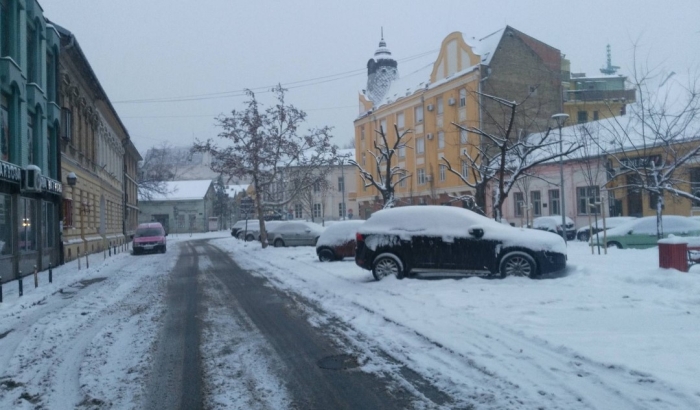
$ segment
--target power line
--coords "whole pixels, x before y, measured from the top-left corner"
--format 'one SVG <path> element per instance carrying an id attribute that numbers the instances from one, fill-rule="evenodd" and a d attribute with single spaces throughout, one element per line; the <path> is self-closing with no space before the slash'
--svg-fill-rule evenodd
<path id="1" fill-rule="evenodd" d="M 167 97 L 139 99 L 112 101 L 113 104 L 157 103 L 170 102 L 178 102 L 216 99 L 237 97 L 245 95 L 247 89 L 240 89 L 238 90 L 174 97 Z M 352 77 L 362 74 L 366 68 L 362 68 L 344 72 L 303 80 L 296 81 L 283 84 L 283 87 L 290 89 L 307 87 Z M 434 53 L 440 49 L 435 49 L 397 60 L 400 62 L 407 62 Z M 268 86 L 251 88 L 249 90 L 259 93 L 268 93 L 275 85 Z"/>

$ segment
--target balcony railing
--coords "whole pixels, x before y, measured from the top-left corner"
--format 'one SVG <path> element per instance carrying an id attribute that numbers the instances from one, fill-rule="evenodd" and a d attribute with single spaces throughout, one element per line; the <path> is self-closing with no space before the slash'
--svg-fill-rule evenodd
<path id="1" fill-rule="evenodd" d="M 567 101 L 603 101 L 622 102 L 620 101 L 633 102 L 636 100 L 636 90 L 633 89 L 629 90 L 567 90 L 566 93 Z"/>

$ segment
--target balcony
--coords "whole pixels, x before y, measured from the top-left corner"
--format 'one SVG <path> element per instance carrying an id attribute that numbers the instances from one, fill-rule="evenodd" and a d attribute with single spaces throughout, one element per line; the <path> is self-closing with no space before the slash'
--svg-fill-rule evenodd
<path id="1" fill-rule="evenodd" d="M 636 90 L 633 89 L 629 90 L 567 90 L 566 92 L 567 102 L 591 102 L 595 101 L 628 102 L 632 102 L 636 101 Z"/>
<path id="2" fill-rule="evenodd" d="M 21 69 L 17 63 L 10 57 L 0 57 L 0 79 L 3 84 L 8 84 L 16 83 L 21 90 L 23 90 L 26 80 L 23 75 Z"/>

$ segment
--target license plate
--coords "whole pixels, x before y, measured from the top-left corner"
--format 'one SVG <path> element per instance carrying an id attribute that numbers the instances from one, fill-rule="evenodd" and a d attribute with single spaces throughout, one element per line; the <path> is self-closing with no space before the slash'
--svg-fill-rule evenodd
<path id="1" fill-rule="evenodd" d="M 154 247 L 154 245 L 146 245 L 145 244 L 144 249 L 153 249 Z"/>

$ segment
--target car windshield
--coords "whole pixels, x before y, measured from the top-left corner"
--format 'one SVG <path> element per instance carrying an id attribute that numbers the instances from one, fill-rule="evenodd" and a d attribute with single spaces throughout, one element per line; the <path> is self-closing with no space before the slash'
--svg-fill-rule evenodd
<path id="1" fill-rule="evenodd" d="M 146 237 L 161 236 L 162 234 L 162 230 L 158 228 L 141 228 L 136 231 L 135 236 L 136 237 Z"/>

